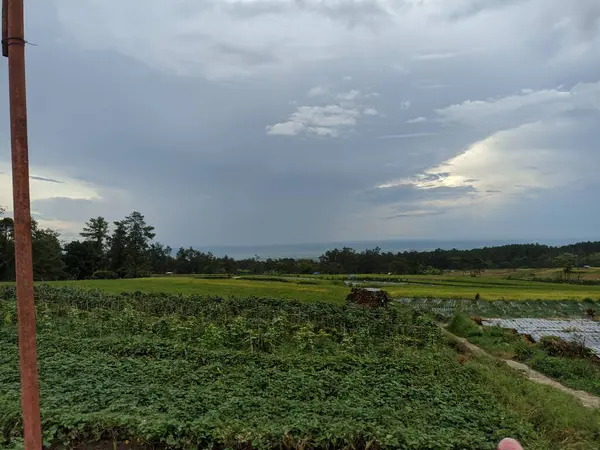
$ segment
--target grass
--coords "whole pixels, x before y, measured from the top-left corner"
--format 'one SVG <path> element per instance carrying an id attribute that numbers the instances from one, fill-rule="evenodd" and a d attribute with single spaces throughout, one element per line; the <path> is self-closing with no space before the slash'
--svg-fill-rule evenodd
<path id="1" fill-rule="evenodd" d="M 142 448 L 228 448 L 243 449 L 358 448 L 422 450 L 492 449 L 506 435 L 520 439 L 526 448 L 579 450 L 596 449 L 600 431 L 600 414 L 584 408 L 566 394 L 527 382 L 523 377 L 487 358 L 471 357 L 462 360 L 434 323 L 426 317 L 397 309 L 367 310 L 324 303 L 305 303 L 251 298 L 229 300 L 156 294 L 111 295 L 105 292 L 43 286 L 37 293 L 37 307 L 42 416 L 45 445 L 67 446 L 104 440 L 136 442 Z M 22 429 L 20 418 L 18 356 L 14 291 L 0 288 L 0 421 L 0 447 L 18 448 Z"/>
<path id="2" fill-rule="evenodd" d="M 523 362 L 538 371 L 554 379 L 571 388 L 585 391 L 592 394 L 600 396 L 600 361 L 595 357 L 565 356 L 557 355 L 551 352 L 551 347 L 544 345 L 545 341 L 535 344 L 528 342 L 521 336 L 510 330 L 497 327 L 481 327 L 465 315 L 459 314 L 453 317 L 448 326 L 448 330 L 457 335 L 466 338 L 471 342 L 495 356 L 506 359 L 514 359 Z"/>
<path id="3" fill-rule="evenodd" d="M 114 293 L 126 291 L 159 292 L 205 295 L 216 295 L 224 297 L 244 297 L 251 296 L 292 299 L 310 302 L 318 301 L 343 302 L 350 289 L 342 283 L 349 278 L 343 274 L 339 276 L 289 276 L 273 277 L 259 276 L 231 278 L 209 278 L 194 276 L 179 276 L 116 280 L 91 280 L 55 282 L 49 284 L 99 289 Z M 590 286 L 548 283 L 522 280 L 507 280 L 486 273 L 481 277 L 460 276 L 454 275 L 432 276 L 389 276 L 403 285 L 383 284 L 372 279 L 388 275 L 359 275 L 356 279 L 366 279 L 368 285 L 384 287 L 393 297 L 402 298 L 414 297 L 452 299 L 473 299 L 477 293 L 482 300 L 569 300 L 600 299 L 600 286 Z"/>

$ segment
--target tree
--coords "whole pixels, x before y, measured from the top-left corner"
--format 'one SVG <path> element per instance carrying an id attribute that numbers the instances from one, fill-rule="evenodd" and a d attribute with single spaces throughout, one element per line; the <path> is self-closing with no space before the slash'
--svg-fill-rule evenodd
<path id="1" fill-rule="evenodd" d="M 106 248 L 109 237 L 109 231 L 108 233 L 109 224 L 103 217 L 99 216 L 95 218 L 91 218 L 86 222 L 82 232 L 80 234 L 85 240 L 85 242 L 91 243 L 94 251 L 92 262 L 92 270 L 93 272 L 101 268 L 105 267 L 106 261 Z"/>
<path id="2" fill-rule="evenodd" d="M 559 266 L 563 268 L 563 273 L 565 282 L 570 279 L 571 274 L 574 266 L 574 262 L 575 256 L 572 254 L 565 252 L 556 257 L 555 261 Z"/>
<path id="3" fill-rule="evenodd" d="M 127 276 L 136 277 L 141 273 L 150 271 L 150 267 L 148 255 L 149 243 L 155 237 L 155 233 L 153 233 L 154 227 L 146 224 L 144 216 L 140 213 L 136 211 L 127 216 L 123 222 L 126 234 L 125 243 L 125 264 L 127 271 Z"/>
<path id="4" fill-rule="evenodd" d="M 91 241 L 86 241 L 82 242 L 78 241 L 72 241 L 64 246 L 63 260 L 65 264 L 65 270 L 70 279 L 85 279 L 91 277 L 97 269 L 95 267 L 97 254 L 96 249 Z"/>
<path id="5" fill-rule="evenodd" d="M 126 258 L 127 229 L 124 221 L 115 221 L 114 224 L 115 228 L 109 241 L 109 251 L 108 249 L 109 266 L 111 270 L 120 276 L 124 276 L 126 270 L 125 266 Z"/>
<path id="6" fill-rule="evenodd" d="M 33 273 L 36 280 L 49 281 L 61 279 L 65 277 L 64 264 L 62 260 L 62 250 L 59 239 L 59 233 L 50 229 L 40 229 L 36 220 L 32 220 L 31 229 L 32 239 Z M 12 218 L 8 217 L 4 217 L 0 219 L 0 280 L 15 280 L 15 273 L 14 234 L 14 222 Z M 0 215 L 4 214 L 4 209 L 1 209 Z"/>
<path id="7" fill-rule="evenodd" d="M 389 271 L 390 272 L 396 275 L 400 275 L 407 274 L 410 272 L 410 268 L 405 258 L 399 257 L 391 262 L 388 269 Z"/>
<path id="8" fill-rule="evenodd" d="M 8 217 L 1 217 L 4 213 L 4 209 L 0 207 L 0 280 L 14 280 L 15 275 L 14 246 L 14 223 L 12 218 Z"/>
<path id="9" fill-rule="evenodd" d="M 222 260 L 222 270 L 227 274 L 229 278 L 233 275 L 237 273 L 238 269 L 236 261 L 232 258 L 230 258 L 226 255 L 225 255 Z"/>
<path id="10" fill-rule="evenodd" d="M 148 257 L 149 261 L 150 269 L 152 273 L 164 273 L 173 270 L 173 259 L 171 255 L 172 251 L 171 247 L 167 246 L 166 247 L 159 243 L 157 242 L 151 244 L 148 253 Z"/>
<path id="11" fill-rule="evenodd" d="M 61 244 L 59 240 L 60 234 L 52 229 L 40 229 L 36 221 L 32 219 L 32 227 L 31 225 L 32 237 L 33 271 L 35 280 L 48 281 L 58 280 L 65 277 L 64 266 Z"/>
<path id="12" fill-rule="evenodd" d="M 99 252 L 104 252 L 109 236 L 108 230 L 109 224 L 103 217 L 99 216 L 99 217 L 89 219 L 85 224 L 83 230 L 80 234 L 85 240 L 93 243 L 95 249 Z"/>

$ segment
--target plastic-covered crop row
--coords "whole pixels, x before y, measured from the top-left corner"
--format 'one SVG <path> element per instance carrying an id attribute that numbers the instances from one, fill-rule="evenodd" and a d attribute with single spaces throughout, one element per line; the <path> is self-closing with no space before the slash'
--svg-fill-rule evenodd
<path id="1" fill-rule="evenodd" d="M 587 316 L 589 311 L 597 312 L 600 316 L 600 302 L 590 301 L 572 301 L 568 300 L 562 301 L 548 300 L 511 301 L 505 300 L 487 301 L 482 299 L 478 300 L 426 298 L 400 298 L 394 300 L 403 305 L 440 315 L 445 317 L 449 317 L 458 312 L 484 317 L 539 318 L 583 318 Z"/>
<path id="2" fill-rule="evenodd" d="M 487 326 L 499 326 L 503 328 L 513 329 L 522 334 L 527 334 L 537 341 L 546 336 L 555 336 L 567 341 L 578 342 L 600 355 L 600 323 L 595 321 L 579 319 L 573 320 L 555 320 L 532 318 L 502 319 L 484 319 L 483 324 Z"/>

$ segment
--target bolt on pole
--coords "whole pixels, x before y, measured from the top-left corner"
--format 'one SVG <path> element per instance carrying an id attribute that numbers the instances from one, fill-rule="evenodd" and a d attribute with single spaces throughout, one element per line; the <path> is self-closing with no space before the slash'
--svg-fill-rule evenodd
<path id="1" fill-rule="evenodd" d="M 8 58 L 10 103 L 11 140 L 15 253 L 17 306 L 18 310 L 18 336 L 20 363 L 21 397 L 23 420 L 25 450 L 42 450 L 41 433 L 38 371 L 37 366 L 36 331 L 33 276 L 28 148 L 26 96 L 24 16 L 23 0 L 3 0 L 2 39 L 2 54 Z"/>

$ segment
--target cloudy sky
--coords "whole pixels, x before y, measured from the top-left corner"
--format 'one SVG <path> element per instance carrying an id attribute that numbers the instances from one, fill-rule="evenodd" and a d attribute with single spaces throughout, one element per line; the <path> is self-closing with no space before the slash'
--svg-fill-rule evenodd
<path id="1" fill-rule="evenodd" d="M 259 244 L 407 238 L 462 239 L 598 239 L 600 171 L 600 1 L 591 0 L 26 0 L 26 38 L 37 46 L 27 46 L 32 211 L 41 224 L 60 230 L 65 237 L 75 235 L 88 217 L 100 215 L 115 221 L 135 209 L 141 211 L 157 229 L 159 240 L 172 245 Z M 0 71 L 1 91 L 0 204 L 11 209 L 7 65 Z"/>

